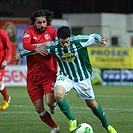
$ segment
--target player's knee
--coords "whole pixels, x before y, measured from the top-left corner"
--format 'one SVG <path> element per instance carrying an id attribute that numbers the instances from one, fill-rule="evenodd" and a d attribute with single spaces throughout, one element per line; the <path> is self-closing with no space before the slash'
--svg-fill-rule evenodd
<path id="1" fill-rule="evenodd" d="M 59 93 L 55 93 L 54 96 L 55 100 L 58 102 L 62 101 L 64 97 L 64 95 L 62 95 Z"/>
<path id="2" fill-rule="evenodd" d="M 43 107 L 37 106 L 35 108 L 36 112 L 42 112 L 43 111 Z"/>
<path id="3" fill-rule="evenodd" d="M 92 110 L 97 109 L 97 106 L 94 104 L 92 104 L 88 107 L 92 109 Z"/>
<path id="4" fill-rule="evenodd" d="M 98 105 L 95 99 L 93 100 L 87 100 L 86 102 L 88 107 L 92 109 L 96 109 Z"/>

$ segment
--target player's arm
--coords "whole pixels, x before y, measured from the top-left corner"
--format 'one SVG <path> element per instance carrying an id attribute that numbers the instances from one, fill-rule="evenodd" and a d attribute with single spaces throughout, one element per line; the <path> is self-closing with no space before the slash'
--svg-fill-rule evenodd
<path id="1" fill-rule="evenodd" d="M 19 53 L 16 54 L 15 59 L 16 64 L 18 64 L 19 60 L 21 63 L 23 56 L 33 55 L 38 53 L 44 56 L 48 54 L 48 52 L 46 48 L 45 48 L 47 43 L 43 43 L 45 44 L 40 44 L 36 46 L 35 50 L 29 51 L 31 50 L 24 50 Z"/>
<path id="2" fill-rule="evenodd" d="M 88 35 L 88 41 L 81 43 L 83 47 L 88 47 L 89 45 L 96 44 L 98 42 L 100 42 L 102 46 L 105 46 L 107 42 L 107 41 L 106 37 L 104 37 L 100 34 L 94 34 L 96 33 Z"/>
<path id="3" fill-rule="evenodd" d="M 36 47 L 35 48 L 34 50 L 24 50 L 19 53 L 16 54 L 15 59 L 16 64 L 18 64 L 18 62 L 22 62 L 23 55 L 24 56 L 33 55 L 38 53 L 44 56 L 48 54 L 48 52 L 45 47 L 49 42 L 50 44 L 49 40 L 48 42 L 46 42 L 42 44 L 36 44 L 32 45 Z"/>
<path id="4" fill-rule="evenodd" d="M 2 41 L 4 45 L 4 48 L 6 48 L 6 53 L 4 58 L 1 64 L 1 66 L 2 68 L 7 66 L 7 62 L 9 58 L 10 54 L 11 56 L 12 49 L 10 41 L 8 35 L 7 36 L 6 32 L 3 31 L 2 37 Z"/>
<path id="5" fill-rule="evenodd" d="M 22 60 L 23 56 L 27 56 L 32 54 L 36 54 L 36 52 L 34 51 L 24 50 L 20 52 L 18 52 L 15 56 L 15 61 L 17 65 L 19 63 L 17 62 L 22 62 Z"/>
<path id="6" fill-rule="evenodd" d="M 10 41 L 8 36 L 4 31 L 3 34 L 2 39 L 5 46 L 4 46 L 6 49 L 6 55 L 4 59 L 5 60 L 7 61 L 8 60 L 10 55 L 11 55 L 12 49 Z"/>
<path id="7" fill-rule="evenodd" d="M 94 37 L 96 42 L 100 42 L 102 46 L 105 46 L 107 42 L 107 38 L 106 37 L 99 34 L 95 34 Z"/>
<path id="8" fill-rule="evenodd" d="M 45 46 L 40 46 L 42 47 L 36 47 L 36 49 L 34 51 L 24 50 L 20 52 L 20 56 L 23 57 L 24 56 L 33 55 L 39 53 L 43 55 L 47 55 L 48 53 L 48 52 L 45 48 Z"/>
<path id="9" fill-rule="evenodd" d="M 47 44 L 51 42 L 46 42 L 42 44 L 34 44 L 35 47 L 37 47 L 33 50 L 24 50 L 20 52 L 20 56 L 23 57 L 24 56 L 33 55 L 39 53 L 43 55 L 47 55 L 48 53 L 48 52 L 45 47 L 46 47 Z"/>

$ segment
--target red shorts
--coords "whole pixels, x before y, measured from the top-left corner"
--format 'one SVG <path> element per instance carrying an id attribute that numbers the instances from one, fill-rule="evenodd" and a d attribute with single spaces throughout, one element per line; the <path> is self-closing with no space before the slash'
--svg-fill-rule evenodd
<path id="1" fill-rule="evenodd" d="M 45 77 L 47 76 L 41 75 L 34 75 L 28 74 L 27 77 L 27 91 L 32 101 L 34 101 L 38 99 L 42 99 L 43 97 L 43 95 L 50 93 L 54 93 L 53 88 L 54 90 L 54 84 L 56 80 L 56 75 L 52 75 Z"/>
<path id="2" fill-rule="evenodd" d="M 1 82 L 4 75 L 5 69 L 6 68 L 1 68 L 3 69 L 0 69 L 0 80 Z"/>

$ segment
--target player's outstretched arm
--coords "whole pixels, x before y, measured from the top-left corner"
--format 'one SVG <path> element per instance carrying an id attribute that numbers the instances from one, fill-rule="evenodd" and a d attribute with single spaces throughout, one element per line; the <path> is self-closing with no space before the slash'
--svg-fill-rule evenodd
<path id="1" fill-rule="evenodd" d="M 106 37 L 99 34 L 95 34 L 95 36 L 96 42 L 100 42 L 102 46 L 105 46 L 107 42 L 107 38 Z"/>
<path id="2" fill-rule="evenodd" d="M 36 47 L 35 51 L 24 50 L 19 53 L 16 54 L 15 59 L 16 64 L 18 64 L 18 62 L 22 62 L 22 57 L 24 56 L 33 55 L 39 53 L 44 56 L 48 54 L 48 50 L 47 52 L 46 47 L 44 44 L 43 46 L 37 47 Z"/>
<path id="3" fill-rule="evenodd" d="M 83 43 L 80 44 L 84 47 L 88 47 L 89 45 L 93 45 L 97 43 L 98 42 L 99 42 L 103 45 L 105 45 L 106 44 L 105 39 L 106 41 L 105 37 L 104 37 L 100 34 L 92 33 L 94 34 L 91 34 L 87 36 L 83 37 L 85 38 L 85 37 L 89 40 L 87 42 Z"/>
<path id="4" fill-rule="evenodd" d="M 24 50 L 20 52 L 19 52 L 15 55 L 15 59 L 16 65 L 20 62 L 21 64 L 23 56 L 25 56 L 32 55 L 38 53 L 36 51 L 32 51 Z"/>

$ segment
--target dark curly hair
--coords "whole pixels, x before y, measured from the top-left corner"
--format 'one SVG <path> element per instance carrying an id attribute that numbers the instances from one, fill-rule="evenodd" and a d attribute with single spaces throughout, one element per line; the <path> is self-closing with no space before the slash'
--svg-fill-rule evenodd
<path id="1" fill-rule="evenodd" d="M 46 9 L 45 10 L 43 9 L 38 9 L 37 11 L 33 12 L 32 16 L 30 17 L 31 23 L 32 26 L 35 22 L 38 16 L 39 17 L 46 17 L 47 23 L 47 25 L 51 25 L 52 18 L 54 15 L 52 14 L 54 13 Z"/>

